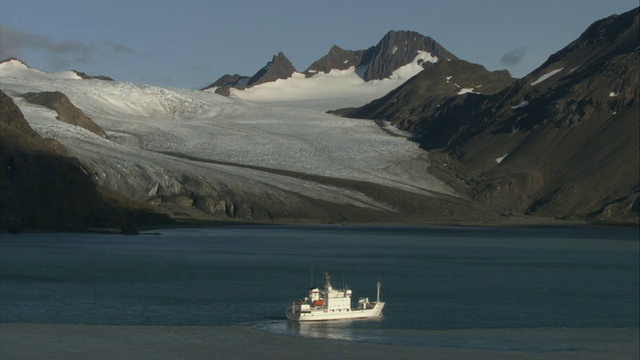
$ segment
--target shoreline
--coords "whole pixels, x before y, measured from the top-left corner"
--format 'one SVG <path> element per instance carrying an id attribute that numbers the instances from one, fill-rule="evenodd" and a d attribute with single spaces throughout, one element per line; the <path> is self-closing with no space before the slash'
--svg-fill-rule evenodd
<path id="1" fill-rule="evenodd" d="M 423 358 L 438 359 L 600 359 L 604 358 L 637 359 L 639 355 L 639 328 L 546 328 L 435 330 L 392 330 L 398 336 L 425 339 L 429 345 L 395 344 L 304 337 L 274 333 L 240 325 L 222 326 L 157 326 L 0 323 L 0 358 L 25 359 L 41 358 L 60 359 L 133 359 L 142 358 L 165 359 L 209 359 L 214 358 L 237 359 L 251 358 L 306 359 L 340 359 L 359 358 L 382 359 L 390 358 L 401 359 Z"/>
<path id="2" fill-rule="evenodd" d="M 193 229 L 255 226 L 259 227 L 282 226 L 345 226 L 368 227 L 420 227 L 487 228 L 575 228 L 599 227 L 604 228 L 640 228 L 640 223 L 622 223 L 600 222 L 572 221 L 549 219 L 543 218 L 547 221 L 531 221 L 527 218 L 523 221 L 508 221 L 493 223 L 429 223 L 407 222 L 367 222 L 363 223 L 357 222 L 334 223 L 312 222 L 268 222 L 216 221 L 201 221 L 146 225 L 140 225 L 138 234 L 123 233 L 119 228 L 91 228 L 74 230 L 46 229 L 30 229 L 22 230 L 17 233 L 11 233 L 5 229 L 0 229 L 0 234 L 8 234 L 12 235 L 27 234 L 50 233 L 104 234 L 111 235 L 159 235 L 159 230 L 170 229 Z"/>

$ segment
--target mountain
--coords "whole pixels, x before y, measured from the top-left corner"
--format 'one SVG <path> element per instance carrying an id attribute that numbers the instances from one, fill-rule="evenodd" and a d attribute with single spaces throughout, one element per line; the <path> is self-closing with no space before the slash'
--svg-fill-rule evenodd
<path id="1" fill-rule="evenodd" d="M 320 72 L 324 73 L 328 73 L 334 70 L 346 70 L 352 67 L 359 67 L 363 61 L 363 56 L 369 58 L 372 56 L 364 50 L 353 51 L 343 49 L 336 45 L 335 45 L 329 50 L 328 54 L 311 64 L 304 72 L 309 77 L 310 77 Z"/>
<path id="2" fill-rule="evenodd" d="M 366 55 L 359 66 L 366 66 L 366 70 L 362 73 L 364 81 L 379 80 L 390 77 L 396 69 L 412 62 L 416 58 L 416 54 L 425 53 L 430 55 L 418 64 L 440 61 L 448 61 L 458 59 L 445 49 L 432 38 L 423 36 L 415 32 L 409 31 L 390 31 L 373 49 L 369 50 L 371 57 L 370 61 Z"/>
<path id="3" fill-rule="evenodd" d="M 215 89 L 216 93 L 227 96 L 229 95 L 229 88 L 234 87 L 239 88 L 243 88 L 261 84 L 267 82 L 272 82 L 281 79 L 285 79 L 290 77 L 296 72 L 295 68 L 287 57 L 280 51 L 277 55 L 273 56 L 272 60 L 250 77 L 238 75 L 224 75 L 213 83 L 202 90 Z"/>
<path id="4" fill-rule="evenodd" d="M 357 118 L 367 118 L 388 121 L 404 130 L 415 132 L 415 126 L 421 122 L 418 120 L 434 112 L 446 101 L 457 98 L 469 93 L 478 94 L 494 94 L 502 90 L 515 81 L 506 70 L 491 72 L 480 65 L 474 64 L 461 60 L 454 59 L 435 63 L 424 63 L 424 70 L 388 94 L 361 107 L 335 110 L 330 113 Z"/>
<path id="5" fill-rule="evenodd" d="M 361 105 L 387 93 L 422 70 L 423 64 L 441 61 L 457 60 L 457 58 L 432 39 L 411 31 L 390 31 L 376 45 L 364 50 L 346 50 L 334 45 L 325 56 L 314 62 L 303 73 L 298 73 L 286 57 L 281 53 L 276 56 L 266 66 L 251 77 L 239 75 L 225 75 L 203 89 L 227 96 L 232 95 L 251 102 L 262 103 L 285 103 L 290 106 L 308 107 L 314 103 L 316 109 L 325 111 L 348 105 Z"/>
<path id="6" fill-rule="evenodd" d="M 443 60 L 456 60 L 456 57 L 431 38 L 412 31 L 390 31 L 381 39 L 377 45 L 365 50 L 352 51 L 343 49 L 334 44 L 328 54 L 311 64 L 304 73 L 311 77 L 319 72 L 328 73 L 332 70 L 345 70 L 351 67 L 355 67 L 359 75 L 366 81 L 379 80 L 391 77 L 394 71 L 413 62 L 419 53 L 429 53 L 429 59 L 421 59 L 420 64 L 438 59 Z"/>
<path id="7" fill-rule="evenodd" d="M 274 56 L 272 60 L 249 79 L 247 86 L 251 86 L 258 85 L 262 83 L 275 81 L 279 79 L 285 79 L 290 77 L 296 70 L 287 57 L 281 52 Z"/>
<path id="8" fill-rule="evenodd" d="M 241 88 L 229 87 L 230 97 L 220 96 L 211 91 L 163 88 L 127 82 L 84 80 L 76 72 L 46 73 L 13 59 L 0 64 L 0 88 L 8 97 L 0 137 L 3 169 L 19 169 L 1 173 L 3 224 L 16 215 L 32 227 L 62 227 L 116 226 L 127 219 L 156 219 L 150 211 L 161 213 L 175 220 L 191 222 L 221 221 L 275 223 L 317 222 L 479 224 L 559 223 L 556 219 L 638 223 L 639 152 L 638 129 L 638 9 L 594 23 L 582 36 L 523 79 L 515 80 L 505 71 L 492 72 L 449 55 L 439 48 L 401 50 L 401 41 L 418 38 L 395 33 L 371 51 L 352 52 L 335 47 L 310 73 L 297 73 L 283 55 L 277 56 L 253 77 L 229 76 L 222 83 L 266 81 Z M 59 119 L 81 113 L 103 130 L 106 137 Z M 351 108 L 340 112 L 360 118 L 354 119 L 313 110 L 344 103 Z M 392 57 L 411 61 L 394 69 Z M 41 96 L 55 101 L 33 101 Z M 380 121 L 363 120 L 364 115 Z M 435 43 L 417 41 L 424 46 Z"/>
<path id="9" fill-rule="evenodd" d="M 255 83 L 250 79 L 265 78 L 257 75 L 265 73 L 264 69 L 251 77 L 239 75 L 225 75 L 203 90 L 241 99 L 254 104 L 284 106 L 325 111 L 341 108 L 360 106 L 386 94 L 423 70 L 423 65 L 440 61 L 452 61 L 458 59 L 432 39 L 410 31 L 389 31 L 377 45 L 364 50 L 351 51 L 333 45 L 329 53 L 313 63 L 302 73 L 296 71 L 286 62 L 285 71 L 280 71 L 276 80 Z M 273 68 L 278 56 L 265 68 Z"/>
<path id="10" fill-rule="evenodd" d="M 438 159 L 439 169 L 435 170 L 452 181 L 459 179 L 460 189 L 465 189 L 477 200 L 495 207 L 506 213 L 520 213 L 565 219 L 572 218 L 608 221 L 638 222 L 640 210 L 639 199 L 639 65 L 638 8 L 631 11 L 595 22 L 576 40 L 553 55 L 537 69 L 498 92 L 491 91 L 461 95 L 434 95 L 426 90 L 433 88 L 433 80 L 425 71 L 386 96 L 361 108 L 341 111 L 346 115 L 391 121 L 398 128 L 410 131 L 423 148 L 433 151 L 433 158 Z M 438 73 L 441 86 L 446 70 Z M 452 75 L 451 81 L 457 81 L 457 75 Z"/>

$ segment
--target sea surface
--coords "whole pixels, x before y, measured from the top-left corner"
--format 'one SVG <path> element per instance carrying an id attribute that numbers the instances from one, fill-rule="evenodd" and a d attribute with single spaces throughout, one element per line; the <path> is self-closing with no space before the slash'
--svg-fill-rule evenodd
<path id="1" fill-rule="evenodd" d="M 472 227 L 324 226 L 235 226 L 225 227 L 157 230 L 136 236 L 97 234 L 38 233 L 0 236 L 0 322 L 63 324 L 243 326 L 274 333 L 302 337 L 336 339 L 388 344 L 465 347 L 465 344 L 445 344 L 441 341 L 461 341 L 406 336 L 419 330 L 558 328 L 637 328 L 639 324 L 639 227 L 531 227 L 509 228 Z M 383 318 L 374 320 L 302 324 L 288 322 L 284 316 L 286 305 L 304 297 L 310 285 L 322 285 L 324 271 L 330 273 L 334 287 L 349 286 L 353 291 L 354 303 L 360 297 L 376 298 L 376 281 L 382 282 L 381 300 L 386 302 Z"/>

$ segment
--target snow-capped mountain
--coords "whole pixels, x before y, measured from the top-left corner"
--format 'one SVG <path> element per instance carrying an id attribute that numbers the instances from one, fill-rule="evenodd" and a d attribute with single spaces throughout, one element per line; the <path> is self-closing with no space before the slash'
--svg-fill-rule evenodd
<path id="1" fill-rule="evenodd" d="M 432 39 L 411 31 L 389 31 L 377 45 L 364 50 L 346 50 L 334 45 L 326 55 L 313 63 L 303 72 L 297 72 L 285 55 L 280 53 L 253 76 L 225 75 L 204 89 L 224 95 L 230 95 L 253 103 L 266 104 L 275 104 L 326 111 L 333 109 L 363 105 L 386 94 L 420 72 L 425 64 L 458 59 Z"/>
<path id="2" fill-rule="evenodd" d="M 438 80 L 442 84 L 462 81 L 461 75 L 439 63 L 424 71 L 386 96 L 358 109 L 343 112 L 358 118 L 365 117 L 390 121 L 399 128 L 411 131 L 427 150 L 445 149 L 440 155 L 447 167 L 442 171 L 453 179 L 463 179 L 465 187 L 479 200 L 502 209 L 507 213 L 523 213 L 562 218 L 583 218 L 610 221 L 638 221 L 640 213 L 639 151 L 640 147 L 639 80 L 639 8 L 609 17 L 594 23 L 576 40 L 553 55 L 537 69 L 500 91 L 485 91 L 485 87 L 471 87 L 473 94 L 463 95 L 430 91 Z"/>
<path id="3" fill-rule="evenodd" d="M 427 154 L 405 138 L 391 133 L 372 122 L 342 118 L 315 111 L 248 104 L 244 101 L 197 90 L 173 89 L 122 82 L 82 79 L 73 72 L 50 74 L 30 68 L 15 59 L 0 64 L 1 89 L 18 105 L 29 125 L 43 137 L 55 139 L 61 143 L 99 187 L 111 193 L 176 217 L 270 221 L 394 221 L 428 217 L 433 221 L 455 221 L 455 214 L 476 213 L 480 220 L 494 216 L 463 199 L 445 184 L 429 174 Z M 106 139 L 79 126 L 57 120 L 59 113 L 45 106 L 29 102 L 27 98 L 43 92 L 59 92 L 106 133 Z"/>
<path id="4" fill-rule="evenodd" d="M 2 202 L 0 221 L 5 228 L 9 218 L 41 226 L 31 217 L 46 214 L 40 203 L 57 212 L 69 205 L 83 225 L 121 225 L 123 214 L 140 213 L 140 208 L 182 219 L 282 222 L 411 222 L 479 224 L 520 221 L 522 213 L 560 218 L 638 221 L 638 179 L 638 8 L 631 12 L 599 21 L 568 47 L 551 56 L 547 62 L 523 79 L 515 80 L 506 72 L 489 72 L 481 66 L 455 58 L 433 40 L 410 32 L 391 32 L 374 48 L 354 52 L 336 47 L 304 72 L 298 72 L 281 53 L 253 76 L 228 75 L 219 80 L 218 89 L 225 87 L 231 96 L 217 95 L 215 86 L 207 91 L 165 88 L 127 82 L 105 81 L 72 70 L 54 74 L 31 68 L 14 58 L 0 64 L 0 101 L 0 139 Z M 75 188 L 82 187 L 93 212 L 87 212 L 77 196 L 65 196 Z M 325 113 L 329 109 L 364 106 L 338 112 L 361 118 L 345 118 Z M 66 213 L 56 218 L 68 225 Z M 109 210 L 114 202 L 120 210 Z"/>

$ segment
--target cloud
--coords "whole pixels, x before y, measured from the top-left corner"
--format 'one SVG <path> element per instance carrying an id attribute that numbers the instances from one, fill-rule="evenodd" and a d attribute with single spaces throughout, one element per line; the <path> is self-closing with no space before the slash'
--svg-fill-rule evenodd
<path id="1" fill-rule="evenodd" d="M 515 65 L 519 63 L 520 63 L 524 56 L 526 51 L 526 47 L 522 46 L 511 50 L 505 53 L 501 58 L 501 63 L 507 65 Z"/>
<path id="2" fill-rule="evenodd" d="M 43 53 L 47 58 L 51 66 L 55 69 L 64 69 L 71 65 L 83 64 L 89 63 L 100 57 L 115 55 L 128 55 L 137 53 L 123 44 L 105 40 L 93 41 L 89 43 L 68 40 L 64 41 L 57 41 L 47 36 L 24 31 L 8 26 L 0 25 L 0 60 L 9 57 L 22 57 L 26 51 L 38 51 Z"/>

